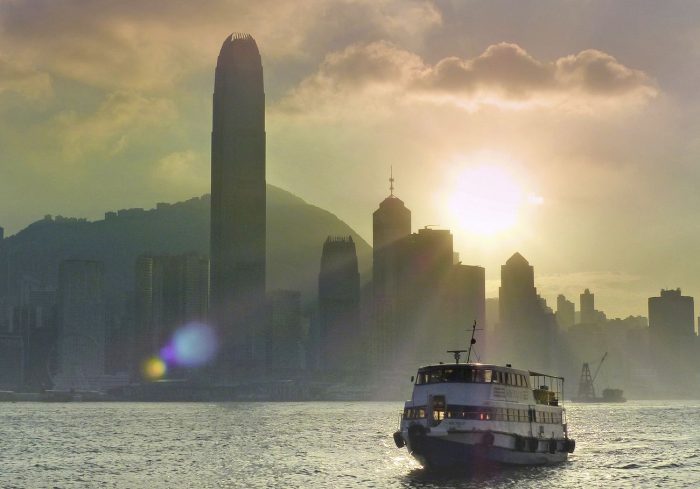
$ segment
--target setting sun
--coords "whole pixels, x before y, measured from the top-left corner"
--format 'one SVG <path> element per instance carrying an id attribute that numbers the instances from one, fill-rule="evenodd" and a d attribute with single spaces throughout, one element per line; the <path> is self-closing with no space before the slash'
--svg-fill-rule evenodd
<path id="1" fill-rule="evenodd" d="M 454 177 L 452 185 L 444 203 L 452 224 L 472 234 L 487 236 L 498 234 L 511 229 L 517 225 L 527 205 L 542 202 L 541 197 L 535 197 L 526 194 L 520 183 L 506 168 L 497 162 L 491 163 L 479 162 L 460 169 Z"/>

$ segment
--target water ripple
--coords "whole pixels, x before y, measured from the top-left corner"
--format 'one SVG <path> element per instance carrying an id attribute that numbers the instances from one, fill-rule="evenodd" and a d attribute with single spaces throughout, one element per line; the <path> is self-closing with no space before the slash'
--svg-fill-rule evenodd
<path id="1" fill-rule="evenodd" d="M 0 487 L 121 488 L 271 488 L 462 488 L 617 487 L 621 488 L 658 487 L 700 487 L 700 402 L 630 402 L 623 405 L 572 405 L 567 409 L 571 435 L 577 439 L 577 449 L 568 462 L 552 467 L 507 468 L 470 475 L 450 473 L 436 474 L 424 470 L 404 451 L 395 448 L 391 437 L 400 403 L 241 403 L 219 404 L 190 403 L 40 404 L 0 404 Z"/>

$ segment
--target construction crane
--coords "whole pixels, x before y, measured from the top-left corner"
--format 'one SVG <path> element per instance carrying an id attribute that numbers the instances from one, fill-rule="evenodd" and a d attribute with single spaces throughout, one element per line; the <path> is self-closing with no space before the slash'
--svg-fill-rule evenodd
<path id="1" fill-rule="evenodd" d="M 583 364 L 579 385 L 578 398 L 581 399 L 595 399 L 594 381 L 599 373 L 602 365 L 608 354 L 606 351 L 595 371 L 594 375 L 591 376 L 588 362 Z"/>
<path id="2" fill-rule="evenodd" d="M 599 364 L 592 378 L 592 382 L 594 382 L 595 381 L 603 363 L 606 358 L 608 354 L 606 351 L 601 359 Z"/>

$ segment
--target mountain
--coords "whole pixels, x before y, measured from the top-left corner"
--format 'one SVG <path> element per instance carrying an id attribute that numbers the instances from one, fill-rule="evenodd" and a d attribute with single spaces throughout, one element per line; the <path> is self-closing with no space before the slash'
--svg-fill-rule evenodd
<path id="1" fill-rule="evenodd" d="M 119 300 L 127 297 L 133 286 L 134 261 L 141 253 L 170 254 L 193 252 L 205 255 L 209 254 L 209 225 L 210 195 L 204 196 L 173 204 L 159 204 L 154 210 L 128 209 L 106 213 L 105 219 L 92 222 L 82 219 L 47 216 L 0 243 L 0 271 L 4 267 L 9 291 L 19 290 L 21 282 L 32 282 L 41 287 L 56 287 L 58 266 L 61 260 L 72 258 L 98 260 L 105 263 L 105 287 L 108 299 Z M 351 235 L 356 244 L 361 273 L 366 276 L 371 264 L 371 247 L 356 232 L 330 212 L 309 204 L 287 191 L 267 185 L 267 271 L 268 290 L 283 288 L 300 290 L 306 303 L 315 299 L 323 243 L 328 235 Z"/>

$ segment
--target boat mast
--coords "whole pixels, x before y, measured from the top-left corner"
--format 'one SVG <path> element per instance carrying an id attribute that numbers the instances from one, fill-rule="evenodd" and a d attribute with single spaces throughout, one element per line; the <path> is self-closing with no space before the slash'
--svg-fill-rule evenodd
<path id="1" fill-rule="evenodd" d="M 467 353 L 467 363 L 469 363 L 471 354 L 472 347 L 476 342 L 475 337 L 475 331 L 477 330 L 476 325 L 476 319 L 473 324 L 470 343 L 468 350 L 448 350 L 447 353 L 452 353 L 455 359 L 455 363 L 459 365 L 460 358 L 462 353 Z"/>
<path id="2" fill-rule="evenodd" d="M 475 319 L 474 321 L 472 329 L 472 330 L 470 343 L 468 351 L 467 362 L 468 364 L 470 362 L 470 358 L 472 349 L 472 347 L 476 342 L 475 336 L 476 326 L 477 324 Z"/>

